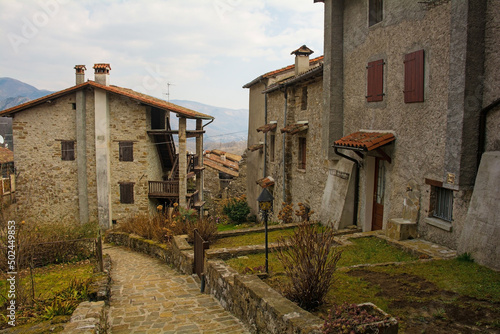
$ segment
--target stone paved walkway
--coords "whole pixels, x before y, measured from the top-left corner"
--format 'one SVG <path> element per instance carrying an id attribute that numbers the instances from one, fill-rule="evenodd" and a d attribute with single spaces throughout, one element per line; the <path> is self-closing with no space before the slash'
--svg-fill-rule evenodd
<path id="1" fill-rule="evenodd" d="M 125 248 L 105 245 L 104 252 L 110 254 L 112 261 L 112 268 L 111 272 L 112 282 L 109 316 L 109 321 L 112 334 L 129 333 L 217 333 L 249 333 L 240 320 L 222 308 L 216 299 L 210 295 L 200 293 L 200 287 L 191 276 L 181 274 L 169 267 L 166 263 L 143 254 L 134 252 Z"/>

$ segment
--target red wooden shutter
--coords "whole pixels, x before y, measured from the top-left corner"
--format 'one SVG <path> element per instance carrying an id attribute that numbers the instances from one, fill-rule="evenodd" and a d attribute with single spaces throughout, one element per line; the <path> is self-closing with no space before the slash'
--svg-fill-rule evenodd
<path id="1" fill-rule="evenodd" d="M 405 62 L 404 60 L 405 68 L 404 96 L 405 103 L 422 102 L 424 101 L 424 50 L 421 50 L 405 55 Z"/>
<path id="2" fill-rule="evenodd" d="M 368 63 L 367 70 L 368 68 L 367 79 L 367 102 L 375 102 L 382 101 L 384 96 L 383 89 L 383 73 L 384 59 L 379 60 Z"/>

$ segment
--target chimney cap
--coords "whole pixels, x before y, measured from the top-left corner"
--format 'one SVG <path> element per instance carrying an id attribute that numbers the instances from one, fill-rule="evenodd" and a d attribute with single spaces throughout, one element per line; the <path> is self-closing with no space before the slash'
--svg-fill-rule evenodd
<path id="1" fill-rule="evenodd" d="M 314 51 L 310 49 L 305 45 L 302 45 L 301 47 L 291 52 L 291 54 L 295 54 L 297 56 L 308 56 L 313 53 L 314 53 Z"/>
<path id="2" fill-rule="evenodd" d="M 95 71 L 95 73 L 104 73 L 108 74 L 111 69 L 110 64 L 108 63 L 95 63 L 93 67 Z"/>
<path id="3" fill-rule="evenodd" d="M 74 69 L 76 70 L 76 73 L 84 73 L 85 70 L 87 70 L 85 65 L 75 65 Z"/>

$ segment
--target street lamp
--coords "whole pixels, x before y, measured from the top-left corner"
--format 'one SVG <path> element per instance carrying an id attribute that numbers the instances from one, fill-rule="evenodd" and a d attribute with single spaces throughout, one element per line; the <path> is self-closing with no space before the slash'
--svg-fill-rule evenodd
<path id="1" fill-rule="evenodd" d="M 265 270 L 267 274 L 268 272 L 268 219 L 268 215 L 269 211 L 272 211 L 272 207 L 274 198 L 268 190 L 265 187 L 257 199 L 259 204 L 259 208 L 262 214 L 264 219 L 265 229 Z"/>

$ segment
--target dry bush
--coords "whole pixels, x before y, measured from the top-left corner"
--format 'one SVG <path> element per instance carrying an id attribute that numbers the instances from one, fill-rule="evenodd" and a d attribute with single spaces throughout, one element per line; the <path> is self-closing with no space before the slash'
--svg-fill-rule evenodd
<path id="1" fill-rule="evenodd" d="M 334 281 L 334 273 L 338 262 L 341 256 L 341 251 L 335 248 L 334 234 L 332 229 L 329 228 L 323 229 L 316 224 L 304 223 L 298 226 L 293 235 L 289 239 L 281 238 L 278 241 L 280 246 L 277 252 L 277 257 L 282 264 L 286 275 L 290 279 L 283 285 L 283 292 L 286 297 L 293 301 L 306 310 L 314 310 L 323 303 L 327 293 Z"/>
<path id="2" fill-rule="evenodd" d="M 188 234 L 188 241 L 193 243 L 194 239 L 194 229 L 196 228 L 200 234 L 203 240 L 211 243 L 217 239 L 217 234 L 218 232 L 216 223 L 212 217 L 205 217 L 193 224 L 190 224 Z"/>
<path id="3" fill-rule="evenodd" d="M 183 233 L 182 227 L 179 227 L 175 221 L 171 220 L 163 213 L 160 212 L 151 216 L 146 213 L 136 215 L 136 216 L 129 218 L 124 221 L 119 223 L 117 229 L 124 232 L 138 235 L 145 238 L 163 243 L 170 241 L 171 237 L 174 235 Z"/>
<path id="4" fill-rule="evenodd" d="M 284 202 L 281 204 L 283 205 L 282 209 L 278 212 L 278 219 L 282 221 L 283 224 L 288 224 L 293 223 L 293 203 L 287 204 Z"/>

